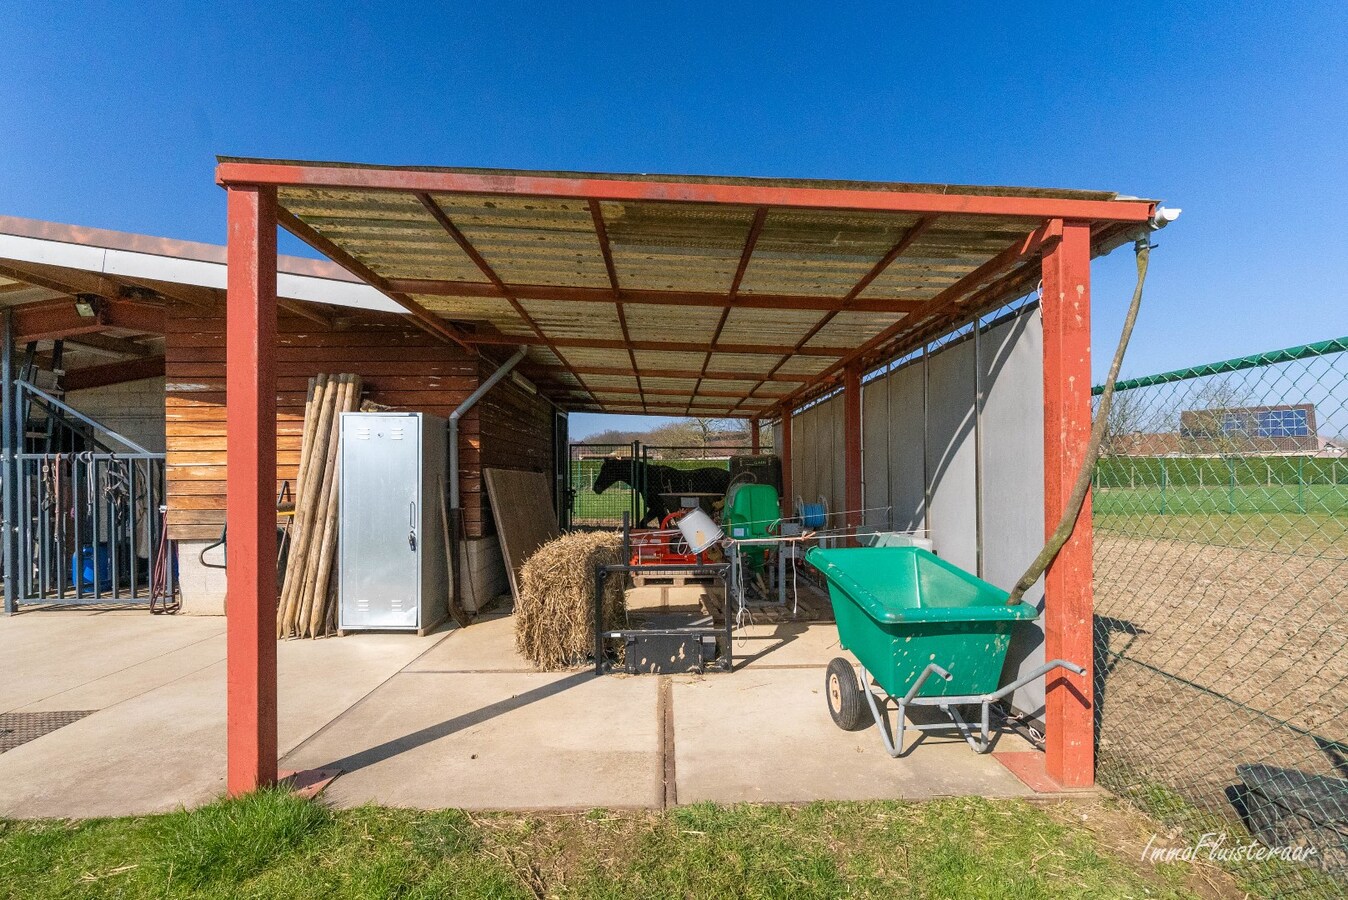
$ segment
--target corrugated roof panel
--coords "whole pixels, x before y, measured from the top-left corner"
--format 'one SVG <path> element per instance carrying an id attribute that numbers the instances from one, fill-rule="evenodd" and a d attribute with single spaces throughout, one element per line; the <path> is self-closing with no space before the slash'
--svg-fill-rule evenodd
<path id="1" fill-rule="evenodd" d="M 654 389 L 687 391 L 690 395 L 697 382 L 695 378 L 671 378 L 643 376 L 641 380 L 643 387 Z"/>
<path id="2" fill-rule="evenodd" d="M 638 366 L 642 369 L 673 370 L 699 370 L 706 353 L 691 351 L 658 351 L 638 350 L 634 352 Z"/>
<path id="3" fill-rule="evenodd" d="M 918 219 L 910 215 L 853 213 L 809 210 L 778 210 L 768 215 L 741 287 L 743 293 L 801 294 L 844 297 L 907 232 Z"/>
<path id="4" fill-rule="evenodd" d="M 693 342 L 710 342 L 721 314 L 721 308 L 708 307 L 638 304 L 624 304 L 624 310 L 630 337 L 635 341 L 674 340 Z"/>
<path id="5" fill-rule="evenodd" d="M 885 329 L 895 321 L 894 316 L 860 312 L 840 312 L 811 339 L 806 346 L 813 347 L 829 347 L 849 349 L 859 346 Z"/>
<path id="6" fill-rule="evenodd" d="M 740 207 L 674 203 L 624 203 L 608 202 L 601 205 L 620 287 L 628 289 L 684 290 L 728 293 L 741 256 L 753 216 L 753 210 Z"/>
<path id="7" fill-rule="evenodd" d="M 482 321 L 498 324 L 523 325 L 522 321 L 510 303 L 502 298 L 450 297 L 423 295 L 413 295 L 413 299 L 429 310 L 449 319 L 460 321 Z"/>
<path id="8" fill-rule="evenodd" d="M 726 343 L 753 343 L 791 346 L 798 342 L 825 313 L 813 310 L 775 310 L 769 311 L 738 308 L 732 310 L 719 339 Z"/>
<path id="9" fill-rule="evenodd" d="M 598 349 L 565 347 L 560 349 L 569 361 L 576 366 L 595 367 L 615 367 L 623 369 L 630 369 L 631 362 L 626 350 Z"/>
<path id="10" fill-rule="evenodd" d="M 583 375 L 584 382 L 597 392 L 606 389 L 625 391 L 635 393 L 638 389 L 635 377 L 629 376 L 607 375 Z"/>
<path id="11" fill-rule="evenodd" d="M 778 374 L 803 375 L 815 375 L 831 365 L 832 361 L 826 358 L 796 355 L 791 357 L 784 362 L 778 370 Z"/>
<path id="12" fill-rule="evenodd" d="M 389 192 L 332 190 L 320 188 L 283 188 L 278 193 L 283 206 L 324 237 L 332 241 L 380 275 L 391 278 L 414 278 L 487 282 L 480 270 L 413 195 Z"/>
<path id="13" fill-rule="evenodd" d="M 554 338 L 568 337 L 572 338 L 623 339 L 615 304 L 609 303 L 591 302 L 522 300 L 521 305 L 545 333 Z"/>
<path id="14" fill-rule="evenodd" d="M 606 287 L 610 285 L 588 203 L 578 200 L 470 195 L 436 195 L 437 204 L 503 281 L 514 284 L 589 287 Z"/>
<path id="15" fill-rule="evenodd" d="M 781 357 L 774 354 L 742 354 L 719 352 L 713 352 L 707 369 L 717 371 L 731 371 L 751 373 L 761 375 L 766 374 Z"/>

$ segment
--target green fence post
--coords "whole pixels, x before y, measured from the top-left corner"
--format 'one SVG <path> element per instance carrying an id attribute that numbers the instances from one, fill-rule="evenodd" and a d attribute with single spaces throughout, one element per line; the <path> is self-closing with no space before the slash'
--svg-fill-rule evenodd
<path id="1" fill-rule="evenodd" d="M 1167 514 L 1166 492 L 1168 479 L 1166 462 L 1164 456 L 1160 460 L 1160 477 L 1161 499 L 1161 507 L 1160 511 L 1161 515 Z"/>
<path id="2" fill-rule="evenodd" d="M 1229 507 L 1232 514 L 1236 512 L 1235 496 L 1236 476 L 1236 469 L 1234 461 L 1228 458 L 1227 462 L 1230 470 L 1229 485 Z"/>
<path id="3" fill-rule="evenodd" d="M 1304 465 L 1305 457 L 1298 457 L 1297 477 L 1298 485 L 1298 506 L 1301 513 L 1306 513 L 1305 492 Z"/>

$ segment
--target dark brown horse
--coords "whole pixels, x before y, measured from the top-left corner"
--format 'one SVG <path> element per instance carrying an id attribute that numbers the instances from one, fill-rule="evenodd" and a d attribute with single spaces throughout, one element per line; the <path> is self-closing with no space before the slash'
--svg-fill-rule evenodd
<path id="1" fill-rule="evenodd" d="M 715 467 L 703 467 L 695 469 L 681 469 L 628 458 L 607 457 L 602 464 L 592 489 L 597 496 L 619 481 L 640 491 L 644 502 L 644 512 L 636 527 L 646 527 L 659 524 L 670 511 L 661 494 L 672 493 L 725 493 L 729 485 L 729 471 Z M 632 483 L 634 474 L 637 484 Z"/>

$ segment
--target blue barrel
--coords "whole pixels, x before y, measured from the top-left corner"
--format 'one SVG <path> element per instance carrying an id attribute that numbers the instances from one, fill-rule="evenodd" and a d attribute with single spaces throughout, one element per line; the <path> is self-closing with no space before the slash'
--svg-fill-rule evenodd
<path id="1" fill-rule="evenodd" d="M 82 591 L 101 592 L 111 587 L 111 557 L 109 544 L 104 542 L 97 545 L 98 559 L 97 573 L 95 574 L 94 545 L 88 544 L 81 547 L 78 553 L 72 555 L 71 566 L 71 585 L 78 585 Z"/>

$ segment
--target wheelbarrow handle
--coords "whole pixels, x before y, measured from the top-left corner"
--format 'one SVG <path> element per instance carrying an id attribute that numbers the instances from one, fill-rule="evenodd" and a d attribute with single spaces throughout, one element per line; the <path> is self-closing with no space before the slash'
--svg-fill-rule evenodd
<path id="1" fill-rule="evenodd" d="M 904 704 L 910 703 L 918 693 L 929 676 L 934 673 L 947 682 L 952 679 L 952 675 L 944 668 L 934 662 L 928 664 L 907 692 L 904 698 Z"/>
<path id="2" fill-rule="evenodd" d="M 1064 668 L 1080 676 L 1084 676 L 1087 672 L 1083 667 L 1070 661 L 1062 659 L 1056 659 L 1048 662 L 991 694 L 985 695 L 987 701 L 993 701 L 998 700 L 1020 688 L 1044 676 L 1049 672 L 1059 668 Z"/>

